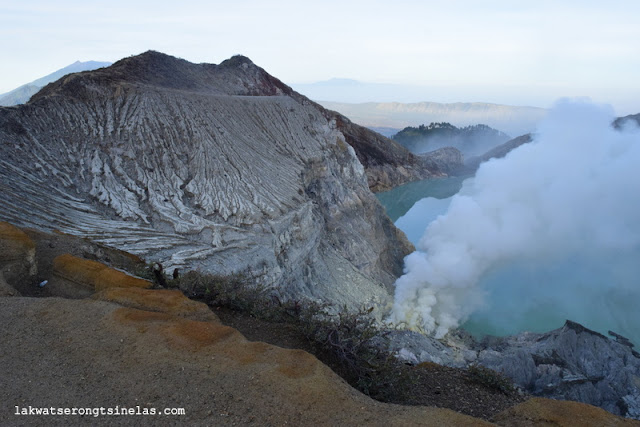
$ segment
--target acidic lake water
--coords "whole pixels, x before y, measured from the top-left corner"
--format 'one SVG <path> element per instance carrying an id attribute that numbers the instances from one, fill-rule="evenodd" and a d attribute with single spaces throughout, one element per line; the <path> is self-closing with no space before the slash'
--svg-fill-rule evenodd
<path id="1" fill-rule="evenodd" d="M 485 296 L 485 304 L 474 312 L 462 327 L 475 336 L 492 335 L 501 336 L 515 334 L 523 331 L 544 332 L 561 327 L 567 318 L 606 335 L 609 329 L 629 338 L 633 343 L 640 344 L 640 311 L 637 307 L 637 291 L 614 285 L 615 277 L 609 269 L 612 264 L 624 269 L 625 262 L 632 267 L 637 263 L 637 254 L 613 254 L 610 262 L 598 255 L 598 259 L 573 258 L 569 255 L 562 259 L 555 259 L 550 262 L 520 260 L 506 265 L 497 266 L 482 277 L 479 284 Z M 417 244 L 429 223 L 447 212 L 451 199 L 460 189 L 465 178 L 454 177 L 413 182 L 377 195 L 397 227 L 403 230 L 413 245 Z M 598 288 L 607 287 L 607 293 L 593 291 Z"/>

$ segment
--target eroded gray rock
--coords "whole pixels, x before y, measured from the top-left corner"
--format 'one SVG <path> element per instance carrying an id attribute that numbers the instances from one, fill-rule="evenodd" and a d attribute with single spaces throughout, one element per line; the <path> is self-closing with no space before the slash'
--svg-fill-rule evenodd
<path id="1" fill-rule="evenodd" d="M 574 322 L 569 321 L 561 328 L 544 334 L 527 332 L 508 337 L 487 337 L 480 342 L 476 341 L 463 331 L 453 331 L 443 341 L 408 331 L 396 331 L 390 334 L 390 349 L 395 351 L 400 359 L 409 363 L 432 362 L 454 367 L 463 367 L 476 363 L 501 373 L 509 378 L 523 390 L 533 395 L 555 399 L 572 400 L 598 406 L 610 412 L 631 418 L 640 419 L 640 357 L 627 340 L 614 334 L 615 341 Z"/>
<path id="2" fill-rule="evenodd" d="M 309 297 L 351 307 L 372 303 L 384 306 L 390 302 L 390 286 L 402 270 L 402 259 L 413 247 L 389 220 L 368 187 L 366 172 L 331 114 L 281 83 L 244 57 L 235 57 L 219 65 L 191 63 L 150 51 L 97 71 L 70 75 L 46 87 L 24 106 L 0 109 L 0 217 L 15 224 L 49 231 L 56 229 L 161 262 L 169 273 L 175 268 L 197 269 L 220 274 L 244 273 L 267 287 L 278 288 L 285 297 L 298 298 Z"/>
<path id="3" fill-rule="evenodd" d="M 631 347 L 613 340 L 568 320 L 563 327 L 545 334 L 525 333 L 511 337 L 495 338 L 484 343 L 484 348 L 478 352 L 478 362 L 511 378 L 517 384 L 527 391 L 538 396 L 579 401 L 601 407 L 615 414 L 637 418 L 640 410 L 640 357 Z"/>
<path id="4" fill-rule="evenodd" d="M 402 330 L 397 331 L 390 331 L 387 335 L 389 349 L 396 354 L 399 359 L 411 364 L 416 364 L 424 362 L 430 362 L 452 367 L 464 368 L 477 359 L 477 352 L 464 346 L 454 345 L 417 332 Z"/>

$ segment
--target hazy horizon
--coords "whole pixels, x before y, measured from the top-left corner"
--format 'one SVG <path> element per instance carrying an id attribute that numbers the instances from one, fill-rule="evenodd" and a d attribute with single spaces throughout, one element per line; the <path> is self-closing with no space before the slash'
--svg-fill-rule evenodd
<path id="1" fill-rule="evenodd" d="M 558 100 L 565 98 L 585 98 L 597 103 L 610 104 L 618 115 L 637 114 L 640 110 L 639 94 L 634 95 L 624 90 L 604 92 L 565 88 L 562 92 L 549 87 L 540 88 L 534 93 L 524 93 L 524 87 L 512 87 L 490 86 L 476 87 L 460 85 L 427 86 L 366 82 L 348 78 L 335 78 L 307 83 L 295 83 L 285 82 L 296 90 L 317 101 L 357 104 L 370 103 L 395 103 L 414 104 L 428 102 L 447 104 L 462 103 L 481 103 L 550 109 Z"/>
<path id="2" fill-rule="evenodd" d="M 427 88 L 430 95 L 419 100 L 433 102 L 474 101 L 547 107 L 560 97 L 590 96 L 594 101 L 612 104 L 619 115 L 640 111 L 640 86 L 635 71 L 640 68 L 640 29 L 635 21 L 640 11 L 640 3 L 629 0 L 619 0 L 606 3 L 570 0 L 560 3 L 547 0 L 528 5 L 496 0 L 480 3 L 469 0 L 446 2 L 400 1 L 391 5 L 384 1 L 321 2 L 301 5 L 297 2 L 244 0 L 235 3 L 192 1 L 172 3 L 114 1 L 107 4 L 90 4 L 76 0 L 62 0 L 53 4 L 43 0 L 0 4 L 0 35 L 11 42 L 3 47 L 0 71 L 0 93 L 4 93 L 75 62 L 91 60 L 111 62 L 152 49 L 198 63 L 218 63 L 236 54 L 246 55 L 271 74 L 288 84 L 319 82 L 338 77 L 369 83 Z M 412 102 L 405 98 L 398 98 L 397 102 Z"/>

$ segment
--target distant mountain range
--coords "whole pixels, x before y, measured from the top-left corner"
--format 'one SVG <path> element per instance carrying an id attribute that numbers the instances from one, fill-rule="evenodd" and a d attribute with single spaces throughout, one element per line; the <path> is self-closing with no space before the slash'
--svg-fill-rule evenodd
<path id="1" fill-rule="evenodd" d="M 505 88 L 487 88 L 481 93 L 471 87 L 422 86 L 363 82 L 351 79 L 334 78 L 329 80 L 311 83 L 291 85 L 293 89 L 318 102 L 325 107 L 342 113 L 358 124 L 368 127 L 389 136 L 406 127 L 435 122 L 447 122 L 458 127 L 480 124 L 484 124 L 504 132 L 512 136 L 516 136 L 532 132 L 541 118 L 545 116 L 547 109 L 535 107 L 507 105 L 504 101 L 492 102 L 450 102 L 461 100 L 497 100 L 505 98 L 497 93 Z M 496 96 L 491 96 L 492 90 L 496 91 Z M 436 100 L 441 102 L 427 102 Z"/>
<path id="2" fill-rule="evenodd" d="M 89 61 L 83 62 L 77 61 L 72 64 L 34 81 L 23 85 L 9 92 L 0 95 L 0 106 L 12 106 L 26 103 L 29 99 L 43 87 L 57 80 L 65 75 L 72 73 L 84 71 L 88 71 L 109 66 L 112 63 L 108 62 Z"/>
<path id="3" fill-rule="evenodd" d="M 408 103 L 386 102 L 370 102 L 357 104 L 321 101 L 320 104 L 326 108 L 340 112 L 356 123 L 371 128 L 390 128 L 399 130 L 409 126 L 418 126 L 425 123 L 446 122 L 458 127 L 483 124 L 499 130 L 511 136 L 517 136 L 533 132 L 539 122 L 547 113 L 547 109 L 532 107 L 512 106 L 477 102 L 469 103 L 452 103 L 448 104 L 432 102 Z"/>

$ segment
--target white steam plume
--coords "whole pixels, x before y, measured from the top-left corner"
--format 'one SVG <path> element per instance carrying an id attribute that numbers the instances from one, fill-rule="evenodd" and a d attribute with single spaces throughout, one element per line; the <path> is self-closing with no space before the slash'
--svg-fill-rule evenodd
<path id="1" fill-rule="evenodd" d="M 473 311 L 482 306 L 485 289 L 478 285 L 482 278 L 500 268 L 518 263 L 536 266 L 553 264 L 565 266 L 559 280 L 538 280 L 527 292 L 575 299 L 570 304 L 577 306 L 581 298 L 591 298 L 592 302 L 616 288 L 637 302 L 640 294 L 640 133 L 636 125 L 629 124 L 619 131 L 611 126 L 614 116 L 610 108 L 583 102 L 565 100 L 558 103 L 539 127 L 533 141 L 514 150 L 502 159 L 494 159 L 482 165 L 474 178 L 467 180 L 462 189 L 452 200 L 448 211 L 428 226 L 414 253 L 405 258 L 405 274 L 396 281 L 395 300 L 390 320 L 441 337 L 465 321 Z M 564 310 L 567 318 L 577 311 L 562 302 L 554 310 Z M 584 272 L 598 271 L 593 277 Z M 623 326 L 630 319 L 621 319 Z M 523 306 L 532 302 L 520 301 Z"/>

